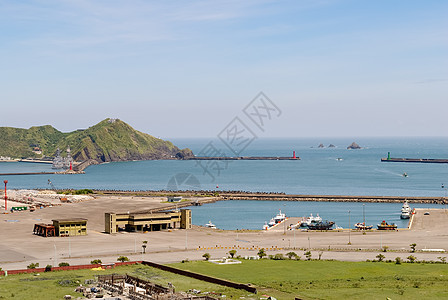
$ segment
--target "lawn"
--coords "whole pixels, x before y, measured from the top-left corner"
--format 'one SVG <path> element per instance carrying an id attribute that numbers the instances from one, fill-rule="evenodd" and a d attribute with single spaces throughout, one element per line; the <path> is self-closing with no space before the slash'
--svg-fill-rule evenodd
<path id="1" fill-rule="evenodd" d="M 175 267 L 234 281 L 242 283 L 250 283 L 257 286 L 260 294 L 266 294 L 274 296 L 279 299 L 292 299 L 296 297 L 308 299 L 384 299 L 388 297 L 392 299 L 448 299 L 448 264 L 435 264 L 405 263 L 398 265 L 391 263 L 323 261 L 264 260 L 258 261 L 244 260 L 242 264 L 234 265 L 216 265 L 206 262 L 195 262 L 181 263 L 173 265 Z"/>

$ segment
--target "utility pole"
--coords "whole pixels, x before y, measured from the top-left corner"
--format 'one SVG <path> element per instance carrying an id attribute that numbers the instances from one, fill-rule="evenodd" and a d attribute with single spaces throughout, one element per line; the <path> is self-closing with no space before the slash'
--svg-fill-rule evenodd
<path id="1" fill-rule="evenodd" d="M 349 234 L 349 238 L 348 245 L 351 245 L 351 223 L 350 214 L 350 210 L 348 211 L 349 223 L 349 229 L 348 227 Z"/>
<path id="2" fill-rule="evenodd" d="M 5 197 L 4 195 L 5 201 L 5 210 L 7 213 L 7 186 L 8 180 L 4 180 L 5 188 Z"/>

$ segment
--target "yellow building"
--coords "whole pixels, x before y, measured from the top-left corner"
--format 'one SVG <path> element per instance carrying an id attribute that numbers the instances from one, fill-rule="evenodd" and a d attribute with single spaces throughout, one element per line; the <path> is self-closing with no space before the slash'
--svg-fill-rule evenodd
<path id="1" fill-rule="evenodd" d="M 105 233 L 116 233 L 121 230 L 133 232 L 142 231 L 140 232 L 151 231 L 157 231 L 167 229 L 174 229 L 176 228 L 187 229 L 191 228 L 191 210 L 185 210 L 150 213 L 122 213 L 118 214 L 110 212 L 111 213 L 105 213 Z"/>
<path id="2" fill-rule="evenodd" d="M 87 219 L 77 218 L 73 218 L 75 219 L 61 219 L 51 220 L 53 221 L 53 225 L 55 228 L 55 235 L 58 236 L 78 236 L 87 235 Z"/>

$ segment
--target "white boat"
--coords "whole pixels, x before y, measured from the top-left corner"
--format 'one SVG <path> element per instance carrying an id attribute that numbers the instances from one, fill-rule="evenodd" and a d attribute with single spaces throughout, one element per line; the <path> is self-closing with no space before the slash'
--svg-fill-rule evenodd
<path id="1" fill-rule="evenodd" d="M 412 212 L 412 210 L 410 206 L 409 206 L 407 201 L 405 201 L 402 207 L 401 212 L 400 218 L 403 219 L 409 219 Z"/>
<path id="2" fill-rule="evenodd" d="M 268 224 L 269 227 L 271 227 L 275 225 L 276 224 L 274 218 L 271 218 Z"/>
<path id="3" fill-rule="evenodd" d="M 318 214 L 314 217 L 311 213 L 310 216 L 303 221 L 301 223 L 301 227 L 308 227 L 310 225 L 317 223 L 322 222 L 322 218 Z"/>
<path id="4" fill-rule="evenodd" d="M 210 220 L 206 225 L 205 223 L 205 227 L 212 228 L 212 229 L 216 229 L 216 227 Z"/>
<path id="5" fill-rule="evenodd" d="M 279 212 L 274 218 L 275 224 L 281 223 L 282 221 L 286 220 L 286 215 L 279 210 Z"/>

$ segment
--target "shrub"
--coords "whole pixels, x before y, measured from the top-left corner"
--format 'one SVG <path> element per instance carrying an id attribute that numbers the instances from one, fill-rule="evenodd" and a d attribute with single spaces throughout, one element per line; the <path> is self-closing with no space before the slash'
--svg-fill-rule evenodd
<path id="1" fill-rule="evenodd" d="M 290 259 L 296 259 L 298 255 L 294 252 L 289 252 L 285 255 Z"/>
<path id="2" fill-rule="evenodd" d="M 45 272 L 50 272 L 52 268 L 52 265 L 47 265 L 45 268 Z"/>
<path id="3" fill-rule="evenodd" d="M 402 259 L 400 257 L 396 257 L 395 260 L 395 264 L 401 264 L 402 263 Z"/>
<path id="4" fill-rule="evenodd" d="M 410 243 L 411 252 L 414 253 L 416 249 L 416 243 L 412 243 L 411 245 Z"/>
<path id="5" fill-rule="evenodd" d="M 101 259 L 96 259 L 94 260 L 93 260 L 89 263 L 94 264 L 101 264 L 102 263 Z"/>
<path id="6" fill-rule="evenodd" d="M 307 260 L 311 260 L 311 255 L 312 257 L 311 251 L 306 251 L 304 254 L 307 259 Z"/>
<path id="7" fill-rule="evenodd" d="M 283 255 L 284 254 L 279 253 L 277 254 L 276 254 L 270 259 L 277 260 L 283 260 L 285 259 Z"/>
<path id="8" fill-rule="evenodd" d="M 201 256 L 204 257 L 207 262 L 210 258 L 211 256 L 209 253 L 205 253 Z"/>
<path id="9" fill-rule="evenodd" d="M 412 255 L 411 255 L 407 257 L 407 259 L 410 263 L 414 263 L 416 261 L 416 257 Z"/>
<path id="10" fill-rule="evenodd" d="M 37 269 L 35 268 L 39 267 L 39 263 L 32 263 L 26 267 L 29 269 Z"/>
<path id="11" fill-rule="evenodd" d="M 385 256 L 382 254 L 378 254 L 376 257 L 378 261 L 378 262 L 382 262 L 384 260 Z"/>
<path id="12" fill-rule="evenodd" d="M 125 256 L 121 256 L 117 258 L 117 262 L 118 261 L 122 262 L 129 261 L 129 258 Z"/>
<path id="13" fill-rule="evenodd" d="M 70 264 L 66 262 L 61 262 L 60 264 L 59 262 L 59 267 L 71 266 L 70 265 Z"/>

